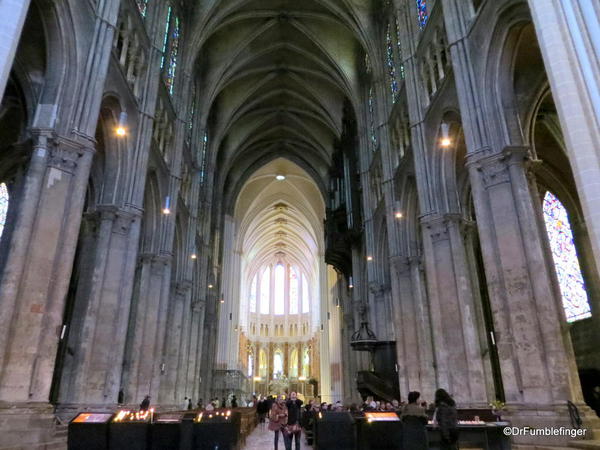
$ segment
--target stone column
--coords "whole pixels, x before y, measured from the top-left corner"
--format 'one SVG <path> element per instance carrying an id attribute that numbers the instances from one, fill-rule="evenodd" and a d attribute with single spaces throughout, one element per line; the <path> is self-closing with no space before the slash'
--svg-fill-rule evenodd
<path id="1" fill-rule="evenodd" d="M 165 364 L 159 391 L 159 403 L 167 405 L 179 406 L 186 395 L 180 395 L 179 389 L 180 372 L 179 367 L 182 350 L 182 345 L 185 339 L 185 320 L 187 301 L 186 288 L 179 285 L 174 285 L 171 289 L 171 293 L 169 301 L 166 331 L 166 339 L 164 357 L 162 363 Z"/>
<path id="2" fill-rule="evenodd" d="M 178 358 L 176 362 L 177 374 L 175 391 L 176 395 L 175 400 L 181 402 L 184 397 L 191 397 L 193 391 L 187 386 L 189 365 L 191 365 L 192 359 L 196 357 L 191 351 L 192 310 L 191 287 L 192 289 L 191 281 L 180 283 L 176 289 L 177 295 L 183 297 L 183 310 L 181 326 L 181 336 L 179 344 L 176 349 Z M 168 338 L 171 330 L 169 329 L 167 333 Z M 178 326 L 175 322 L 173 325 Z"/>
<path id="3" fill-rule="evenodd" d="M 558 112 L 570 162 L 590 236 L 596 267 L 600 267 L 600 57 L 600 36 L 598 32 L 600 20 L 600 10 L 594 0 L 567 1 L 549 0 L 528 0 L 540 48 L 552 91 L 553 98 Z"/>
<path id="4" fill-rule="evenodd" d="M 396 257 L 392 259 L 395 277 L 392 278 L 403 287 L 395 309 L 395 320 L 397 324 L 397 342 L 400 390 L 401 396 L 405 396 L 411 391 L 419 391 L 424 399 L 428 401 L 433 400 L 435 391 L 437 387 L 434 366 L 434 358 L 432 340 L 430 311 L 426 296 L 426 287 L 424 282 L 420 258 L 413 255 L 413 257 Z"/>
<path id="5" fill-rule="evenodd" d="M 93 154 L 91 143 L 78 142 L 58 137 L 52 131 L 34 131 L 36 143 L 26 178 L 22 200 L 22 209 L 17 213 L 16 224 L 0 288 L 0 303 L 2 307 L 0 320 L 0 400 L 12 402 L 48 401 L 63 313 L 65 295 L 74 256 L 77 232 L 81 219 L 85 191 Z"/>
<path id="6" fill-rule="evenodd" d="M 139 213 L 107 205 L 97 207 L 96 216 L 97 230 L 93 252 L 88 256 L 93 257 L 93 271 L 81 275 L 74 302 L 74 310 L 68 340 L 68 346 L 73 353 L 72 357 L 67 356 L 59 398 L 63 404 L 88 404 L 103 405 L 116 403 L 121 381 L 122 365 L 114 362 L 123 360 L 130 304 L 122 298 L 129 299 L 132 292 L 140 226 Z"/>
<path id="7" fill-rule="evenodd" d="M 450 391 L 461 406 L 482 407 L 488 403 L 482 353 L 477 330 L 476 315 L 472 288 L 461 231 L 463 223 L 459 215 L 452 214 L 426 216 L 421 219 L 431 317 L 436 378 L 439 386 Z"/>
<path id="8" fill-rule="evenodd" d="M 543 426 L 570 426 L 566 404 L 568 400 L 575 402 L 586 418 L 590 409 L 584 406 L 568 331 L 552 264 L 544 250 L 542 231 L 526 175 L 528 149 L 521 147 L 508 147 L 498 154 L 487 148 L 469 155 L 468 162 L 484 262 L 496 335 L 496 340 L 509 415 L 514 425 Z M 518 443 L 531 444 L 531 439 L 520 437 Z M 567 440 L 553 437 L 554 446 Z"/>
<path id="9" fill-rule="evenodd" d="M 187 374 L 186 392 L 191 395 L 196 401 L 202 396 L 199 390 L 200 370 L 201 365 L 204 361 L 203 359 L 206 355 L 202 352 L 203 335 L 202 331 L 204 328 L 204 303 L 197 301 L 192 301 L 191 308 L 190 339 L 189 362 Z"/>
<path id="10" fill-rule="evenodd" d="M 5 89 L 10 73 L 15 55 L 20 39 L 21 34 L 30 3 L 30 0 L 3 0 L 0 4 L 0 15 L 3 19 L 0 25 L 0 99 L 3 98 Z"/>

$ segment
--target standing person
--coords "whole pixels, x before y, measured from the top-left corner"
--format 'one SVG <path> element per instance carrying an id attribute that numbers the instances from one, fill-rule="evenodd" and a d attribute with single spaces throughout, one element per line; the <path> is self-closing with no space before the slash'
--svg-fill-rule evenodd
<path id="1" fill-rule="evenodd" d="M 231 399 L 231 408 L 237 408 L 238 406 L 236 395 L 233 395 Z"/>
<path id="2" fill-rule="evenodd" d="M 434 417 L 441 434 L 441 441 L 440 450 L 458 450 L 458 425 L 456 405 L 455 402 L 449 394 L 443 389 L 438 389 L 435 394 L 435 408 L 436 406 Z"/>
<path id="3" fill-rule="evenodd" d="M 193 408 L 192 399 L 190 398 L 188 399 L 187 410 L 192 410 Z"/>
<path id="4" fill-rule="evenodd" d="M 420 396 L 419 392 L 413 391 L 408 394 L 408 403 L 402 408 L 401 417 L 403 428 L 402 436 L 403 438 L 403 450 L 428 450 L 428 440 L 426 427 L 428 419 L 425 409 L 417 403 Z"/>
<path id="5" fill-rule="evenodd" d="M 181 410 L 187 410 L 188 404 L 188 400 L 187 396 L 186 396 L 183 401 L 181 406 Z"/>
<path id="6" fill-rule="evenodd" d="M 149 409 L 150 403 L 150 398 L 152 398 L 148 395 L 146 395 L 140 405 L 140 410 L 142 411 L 146 411 Z"/>
<path id="7" fill-rule="evenodd" d="M 301 428 L 300 423 L 301 407 L 303 402 L 297 398 L 297 392 L 292 391 L 286 404 L 288 415 L 287 425 L 286 429 L 287 433 L 284 434 L 284 438 L 286 450 L 292 450 L 292 441 L 295 440 L 295 449 L 300 450 Z"/>
<path id="8" fill-rule="evenodd" d="M 266 399 L 262 398 L 260 399 L 259 399 L 256 406 L 257 410 L 258 417 L 259 423 L 263 425 L 262 426 L 264 429 L 265 418 L 268 412 L 268 405 L 266 401 Z"/>
<path id="9" fill-rule="evenodd" d="M 274 450 L 278 450 L 278 445 L 279 435 L 282 430 L 287 424 L 288 414 L 287 408 L 281 395 L 279 395 L 276 400 L 272 405 L 270 411 L 269 430 L 274 432 Z"/>

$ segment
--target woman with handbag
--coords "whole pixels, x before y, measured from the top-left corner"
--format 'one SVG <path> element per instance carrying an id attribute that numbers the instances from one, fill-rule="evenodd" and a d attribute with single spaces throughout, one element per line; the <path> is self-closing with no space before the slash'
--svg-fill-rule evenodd
<path id="1" fill-rule="evenodd" d="M 286 405 L 288 414 L 286 430 L 284 432 L 284 439 L 286 450 L 292 450 L 292 441 L 295 440 L 295 450 L 300 450 L 301 427 L 300 422 L 302 401 L 297 398 L 297 393 L 292 391 Z"/>
<path id="2" fill-rule="evenodd" d="M 283 399 L 281 395 L 279 395 L 276 400 L 273 404 L 270 411 L 269 420 L 269 430 L 274 432 L 274 449 L 278 450 L 278 444 L 280 430 L 283 434 L 283 430 L 287 424 L 288 416 L 288 411 Z M 284 436 L 284 445 L 285 443 L 285 434 Z"/>

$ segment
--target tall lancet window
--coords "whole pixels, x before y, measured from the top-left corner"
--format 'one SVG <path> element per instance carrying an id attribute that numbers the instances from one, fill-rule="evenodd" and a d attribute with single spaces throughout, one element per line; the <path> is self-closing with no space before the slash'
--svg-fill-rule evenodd
<path id="1" fill-rule="evenodd" d="M 398 90 L 398 83 L 396 77 L 396 70 L 394 58 L 394 45 L 392 39 L 391 23 L 388 22 L 386 33 L 386 45 L 387 65 L 390 87 L 392 98 L 392 102 L 396 102 L 396 97 Z"/>
<path id="2" fill-rule="evenodd" d="M 248 365 L 247 376 L 251 377 L 252 375 L 253 377 L 254 369 L 254 361 L 253 354 L 250 353 L 248 356 Z"/>
<path id="3" fill-rule="evenodd" d="M 269 314 L 270 287 L 270 267 L 266 267 L 261 278 L 260 293 L 260 314 Z"/>
<path id="4" fill-rule="evenodd" d="M 275 268 L 274 289 L 274 315 L 283 315 L 285 312 L 285 269 L 282 263 L 278 263 Z"/>
<path id="5" fill-rule="evenodd" d="M 274 376 L 283 375 L 284 363 L 283 355 L 280 350 L 278 350 L 274 353 L 273 366 L 273 376 Z"/>
<path id="6" fill-rule="evenodd" d="M 290 274 L 290 280 L 289 303 L 289 314 L 298 314 L 298 306 L 299 300 L 298 302 L 299 292 L 299 281 L 298 276 L 295 269 L 291 267 Z"/>
<path id="7" fill-rule="evenodd" d="M 368 93 L 368 104 L 369 120 L 370 136 L 370 140 L 372 151 L 375 151 L 377 147 L 377 139 L 375 125 L 375 102 L 372 85 Z"/>
<path id="8" fill-rule="evenodd" d="M 298 376 L 298 351 L 295 347 L 291 352 L 290 354 L 289 371 L 289 377 L 292 378 L 297 378 Z"/>
<path id="9" fill-rule="evenodd" d="M 257 289 L 257 274 L 255 274 L 252 281 L 250 289 L 249 300 L 249 302 L 250 312 L 256 313 Z"/>
<path id="10" fill-rule="evenodd" d="M 309 290 L 308 283 L 305 275 L 303 273 L 302 275 L 302 313 L 308 313 L 310 309 Z"/>
<path id="11" fill-rule="evenodd" d="M 427 4 L 426 0 L 416 0 L 417 8 L 417 16 L 420 29 L 424 28 L 427 22 L 428 18 Z"/>
<path id="12" fill-rule="evenodd" d="M 543 215 L 558 279 L 567 321 L 572 322 L 591 317 L 591 310 L 574 243 L 571 227 L 566 209 L 556 196 L 548 191 L 545 195 L 543 203 Z"/>
<path id="13" fill-rule="evenodd" d="M 304 350 L 303 358 L 302 363 L 302 376 L 303 376 L 308 378 L 310 374 L 310 351 L 308 347 L 307 346 Z"/>
<path id="14" fill-rule="evenodd" d="M 4 183 L 0 183 L 0 237 L 2 236 L 7 217 L 9 201 L 9 195 L 7 185 Z"/>
<path id="15" fill-rule="evenodd" d="M 167 18 L 165 24 L 165 33 L 163 43 L 161 63 L 161 67 L 164 71 L 164 75 L 165 83 L 170 94 L 173 94 L 175 77 L 178 60 L 180 33 L 180 21 L 170 5 L 167 12 Z"/>
<path id="16" fill-rule="evenodd" d="M 399 21 L 396 17 L 395 19 L 396 37 L 396 41 L 397 51 L 399 62 L 398 60 L 400 76 L 401 79 L 405 79 L 405 71 L 403 63 L 402 51 L 401 46 L 401 37 Z"/>
<path id="17" fill-rule="evenodd" d="M 206 176 L 207 160 L 208 138 L 208 132 L 209 131 L 205 130 L 203 135 L 201 151 L 200 160 L 200 183 L 203 184 L 205 180 Z"/>

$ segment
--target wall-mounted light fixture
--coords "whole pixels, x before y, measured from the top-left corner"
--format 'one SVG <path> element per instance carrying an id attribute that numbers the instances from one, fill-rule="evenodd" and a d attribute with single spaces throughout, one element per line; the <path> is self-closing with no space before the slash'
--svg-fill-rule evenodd
<path id="1" fill-rule="evenodd" d="M 125 112 L 121 112 L 119 116 L 119 120 L 116 128 L 115 129 L 115 134 L 120 137 L 123 137 L 127 135 L 127 113 Z"/>
<path id="2" fill-rule="evenodd" d="M 440 126 L 440 146 L 443 148 L 447 148 L 451 146 L 452 142 L 449 135 L 449 124 L 445 122 L 442 122 Z"/>
<path id="3" fill-rule="evenodd" d="M 170 196 L 166 196 L 163 211 L 162 209 L 163 214 L 168 215 L 171 213 L 170 206 Z"/>

